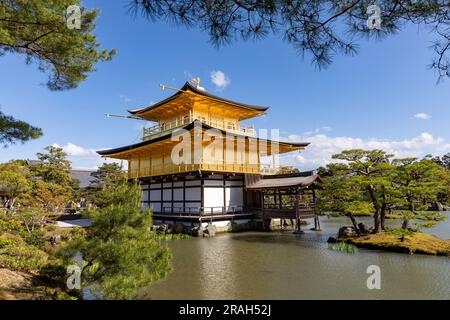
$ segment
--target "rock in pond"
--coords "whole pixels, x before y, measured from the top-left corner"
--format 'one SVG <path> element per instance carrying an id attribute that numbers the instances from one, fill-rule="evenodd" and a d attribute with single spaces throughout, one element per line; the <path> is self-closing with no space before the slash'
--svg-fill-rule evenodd
<path id="1" fill-rule="evenodd" d="M 369 234 L 371 231 L 370 227 L 364 223 L 363 224 L 362 222 L 358 224 L 358 227 L 361 233 L 364 234 Z"/>
<path id="2" fill-rule="evenodd" d="M 185 228 L 184 224 L 178 222 L 176 223 L 172 226 L 172 233 L 177 234 L 182 234 L 184 232 Z"/>
<path id="3" fill-rule="evenodd" d="M 356 231 L 355 231 L 354 227 L 350 226 L 344 226 L 340 228 L 338 233 L 338 237 L 353 237 L 357 235 Z"/>
<path id="4" fill-rule="evenodd" d="M 198 226 L 191 228 L 191 232 L 190 232 L 193 237 L 202 237 L 204 232 L 204 229 L 201 227 L 196 227 Z"/>
<path id="5" fill-rule="evenodd" d="M 167 224 L 160 224 L 158 225 L 153 225 L 151 229 L 159 234 L 164 234 L 168 233 L 168 229 L 169 229 Z"/>
<path id="6" fill-rule="evenodd" d="M 204 233 L 203 234 L 204 237 L 214 237 L 216 233 L 216 227 L 214 225 L 210 224 L 208 224 L 208 225 L 205 229 Z"/>
<path id="7" fill-rule="evenodd" d="M 334 237 L 329 237 L 327 241 L 327 243 L 337 243 L 337 239 Z"/>

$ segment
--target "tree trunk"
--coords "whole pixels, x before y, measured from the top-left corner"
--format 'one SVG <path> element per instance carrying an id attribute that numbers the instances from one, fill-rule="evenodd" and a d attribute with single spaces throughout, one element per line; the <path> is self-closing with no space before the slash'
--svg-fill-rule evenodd
<path id="1" fill-rule="evenodd" d="M 409 203 L 409 208 L 412 213 L 415 214 L 415 208 L 414 204 L 412 200 L 410 200 Z M 402 229 L 406 230 L 408 228 L 409 224 L 409 220 L 404 219 L 402 225 Z"/>
<path id="2" fill-rule="evenodd" d="M 385 222 L 386 210 L 386 206 L 387 205 L 383 204 L 381 209 L 380 216 L 380 220 L 381 230 L 384 231 L 385 231 Z"/>
<path id="3" fill-rule="evenodd" d="M 387 206 L 386 201 L 386 190 L 385 186 L 382 186 L 382 204 L 380 210 L 380 220 L 381 230 L 384 231 L 385 231 L 385 219 Z"/>
<path id="4" fill-rule="evenodd" d="M 409 220 L 403 220 L 402 227 L 401 228 L 405 230 L 407 229 L 409 224 Z"/>
<path id="5" fill-rule="evenodd" d="M 359 228 L 356 220 L 354 216 L 352 215 L 354 214 L 349 213 L 345 215 L 348 217 L 349 217 L 355 230 L 358 235 L 361 235 L 361 232 Z"/>
<path id="6" fill-rule="evenodd" d="M 374 228 L 372 233 L 376 233 L 380 232 L 380 211 L 378 210 L 377 209 L 374 215 Z"/>
<path id="7" fill-rule="evenodd" d="M 368 185 L 367 188 L 370 198 L 373 204 L 375 209 L 374 220 L 374 226 L 373 233 L 378 233 L 380 230 L 380 207 L 376 197 L 375 189 L 372 185 Z"/>

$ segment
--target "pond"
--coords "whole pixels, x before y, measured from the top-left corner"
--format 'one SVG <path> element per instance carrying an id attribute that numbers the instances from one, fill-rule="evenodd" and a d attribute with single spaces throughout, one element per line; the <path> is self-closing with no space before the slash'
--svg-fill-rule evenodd
<path id="1" fill-rule="evenodd" d="M 311 226 L 303 226 L 304 234 L 297 235 L 289 231 L 228 233 L 218 235 L 214 238 L 194 238 L 169 242 L 174 258 L 174 270 L 166 280 L 143 290 L 142 297 L 149 299 L 450 299 L 450 258 L 443 257 L 403 254 L 362 249 L 357 249 L 354 255 L 331 250 L 326 242 L 329 236 L 334 236 L 341 225 L 350 225 L 346 217 L 321 217 L 322 232 L 308 231 Z M 366 272 L 368 265 L 378 265 L 381 270 L 381 290 L 369 290 L 365 284 L 369 275 Z M 450 239 L 450 220 L 437 223 L 437 227 L 425 231 L 443 238 Z M 387 226 L 401 223 L 394 220 L 387 220 Z"/>

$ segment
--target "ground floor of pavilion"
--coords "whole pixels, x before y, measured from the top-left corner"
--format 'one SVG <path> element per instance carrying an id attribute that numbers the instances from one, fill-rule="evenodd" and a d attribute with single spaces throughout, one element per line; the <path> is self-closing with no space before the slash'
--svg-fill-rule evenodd
<path id="1" fill-rule="evenodd" d="M 314 219 L 316 229 L 321 229 L 315 209 L 315 191 L 321 182 L 321 178 L 316 175 L 306 175 L 301 173 L 285 175 L 271 176 L 216 172 L 199 172 L 144 178 L 139 179 L 142 192 L 142 206 L 152 209 L 154 223 L 181 223 L 192 226 L 212 224 L 221 227 L 231 223 L 237 224 L 260 220 L 264 226 L 274 219 L 291 221 L 299 232 L 302 219 Z"/>

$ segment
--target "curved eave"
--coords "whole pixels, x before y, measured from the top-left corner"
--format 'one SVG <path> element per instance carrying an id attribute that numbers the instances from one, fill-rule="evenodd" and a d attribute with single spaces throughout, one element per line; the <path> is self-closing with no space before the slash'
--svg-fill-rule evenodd
<path id="1" fill-rule="evenodd" d="M 184 132 L 184 131 L 180 129 L 191 130 L 195 127 L 198 126 L 206 130 L 210 129 L 214 129 L 218 130 L 223 134 L 231 134 L 225 130 L 215 128 L 199 121 L 194 121 L 189 124 L 179 128 L 162 136 L 134 144 L 126 146 L 110 149 L 97 151 L 98 154 L 102 156 L 113 157 L 118 156 L 119 154 L 123 155 L 124 152 L 130 151 L 171 138 L 173 134 L 177 134 L 178 129 L 180 134 Z M 310 144 L 309 142 L 278 142 L 279 146 L 286 148 L 290 150 L 283 152 L 279 152 L 282 153 L 298 150 L 302 150 Z M 231 133 L 234 136 L 241 137 L 249 139 L 256 139 L 259 141 L 266 141 L 270 147 L 271 140 L 257 138 Z M 127 157 L 119 157 L 122 159 Z"/>
<path id="2" fill-rule="evenodd" d="M 292 188 L 296 187 L 303 188 L 308 188 L 318 183 L 320 184 L 324 183 L 323 179 L 318 175 L 313 175 L 304 177 L 303 176 L 291 177 L 271 177 L 269 176 L 262 179 L 249 186 L 246 187 L 246 189 L 255 190 L 284 189 Z"/>
<path id="3" fill-rule="evenodd" d="M 212 99 L 217 100 L 223 103 L 250 110 L 259 112 L 264 113 L 270 107 L 264 106 L 258 106 L 246 104 L 226 99 L 211 94 L 205 91 L 199 89 L 192 85 L 188 82 L 186 82 L 181 89 L 171 96 L 157 103 L 147 107 L 139 109 L 131 109 L 127 111 L 136 116 L 146 113 L 147 111 L 155 109 L 165 104 L 174 100 L 185 92 L 190 91 L 201 96 Z"/>

